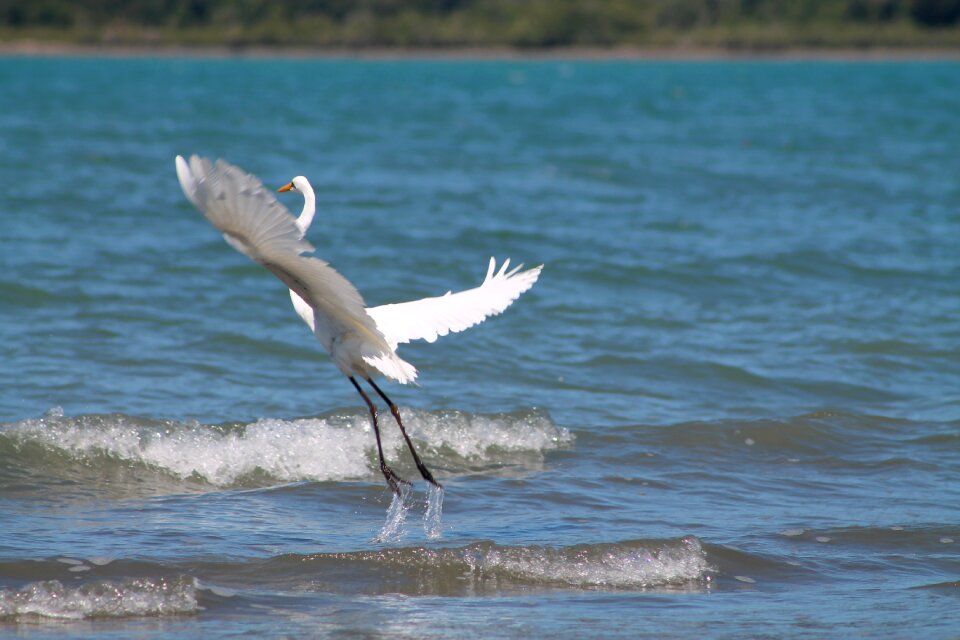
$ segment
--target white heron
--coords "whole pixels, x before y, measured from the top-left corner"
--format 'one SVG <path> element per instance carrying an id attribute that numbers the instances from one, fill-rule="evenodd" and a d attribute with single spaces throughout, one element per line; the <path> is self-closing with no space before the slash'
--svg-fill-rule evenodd
<path id="1" fill-rule="evenodd" d="M 401 384 L 415 382 L 418 370 L 396 354 L 397 345 L 414 340 L 435 341 L 439 336 L 462 331 L 505 309 L 536 282 L 543 265 L 522 271 L 522 265 L 508 271 L 509 259 L 498 269 L 491 257 L 485 279 L 478 287 L 437 297 L 369 308 L 354 285 L 322 260 L 309 255 L 315 249 L 304 237 L 315 215 L 315 194 L 307 178 L 298 176 L 277 191 L 298 191 L 304 195 L 304 209 L 297 219 L 266 189 L 258 178 L 225 161 L 192 156 L 189 161 L 178 155 L 175 160 L 177 176 L 185 195 L 222 235 L 228 244 L 277 276 L 289 289 L 294 308 L 366 403 L 371 415 L 381 470 L 391 490 L 400 497 L 399 483 L 408 484 L 386 464 L 381 443 L 377 409 L 356 378 L 363 378 L 390 408 L 422 478 L 437 487 L 441 487 L 419 457 L 403 425 L 398 407 L 372 379 L 376 373 Z"/>

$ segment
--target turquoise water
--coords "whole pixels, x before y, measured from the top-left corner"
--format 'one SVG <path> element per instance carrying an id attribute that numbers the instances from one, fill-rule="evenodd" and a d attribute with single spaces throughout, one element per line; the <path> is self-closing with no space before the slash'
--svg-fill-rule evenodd
<path id="1" fill-rule="evenodd" d="M 0 634 L 21 636 L 258 637 L 957 637 L 960 566 L 960 65 L 953 63 L 358 62 L 354 61 L 0 58 L 0 423 Z M 319 214 L 308 239 L 377 306 L 479 284 L 490 256 L 546 266 L 539 282 L 504 314 L 460 335 L 400 349 L 420 371 L 420 387 L 389 386 L 427 463 L 446 487 L 440 539 L 426 534 L 422 482 L 395 537 L 376 542 L 391 499 L 377 470 L 366 410 L 293 312 L 282 284 L 227 246 L 183 197 L 172 166 L 177 152 L 227 158 L 276 187 L 303 173 L 318 189 Z M 417 474 L 388 422 L 386 456 L 409 478 Z M 292 194 L 281 201 L 296 212 L 302 203 Z"/>

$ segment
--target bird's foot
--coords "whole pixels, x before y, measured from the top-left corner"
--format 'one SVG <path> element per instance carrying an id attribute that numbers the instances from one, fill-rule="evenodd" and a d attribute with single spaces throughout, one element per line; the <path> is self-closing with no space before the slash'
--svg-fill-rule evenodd
<path id="1" fill-rule="evenodd" d="M 385 464 L 381 464 L 381 470 L 392 492 L 399 498 L 403 498 L 401 491 L 400 485 L 411 486 L 411 483 L 397 475 L 390 467 Z"/>
<path id="2" fill-rule="evenodd" d="M 422 462 L 417 461 L 417 467 L 423 479 L 437 488 L 442 490 L 443 488 L 441 484 L 434 479 L 433 475 Z"/>

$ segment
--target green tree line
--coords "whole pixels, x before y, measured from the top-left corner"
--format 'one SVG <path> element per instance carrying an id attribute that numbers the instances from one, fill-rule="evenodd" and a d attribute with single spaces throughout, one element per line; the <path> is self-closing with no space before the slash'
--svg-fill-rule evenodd
<path id="1" fill-rule="evenodd" d="M 960 46 L 960 0 L 0 0 L 0 36 L 3 40 L 36 39 L 95 44 L 212 45 L 239 46 L 264 45 L 320 47 L 522 47 L 705 46 L 735 48 L 914 46 Z"/>

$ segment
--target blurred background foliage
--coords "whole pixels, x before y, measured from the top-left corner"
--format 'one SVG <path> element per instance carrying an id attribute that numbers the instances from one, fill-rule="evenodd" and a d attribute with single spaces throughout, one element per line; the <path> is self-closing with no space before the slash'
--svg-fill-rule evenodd
<path id="1" fill-rule="evenodd" d="M 798 47 L 960 47 L 960 0 L 0 0 L 0 40 L 43 40 L 89 44 L 144 45 L 351 47 L 505 47 L 538 48 L 573 46 L 596 47 L 712 47 L 759 50 Z"/>

